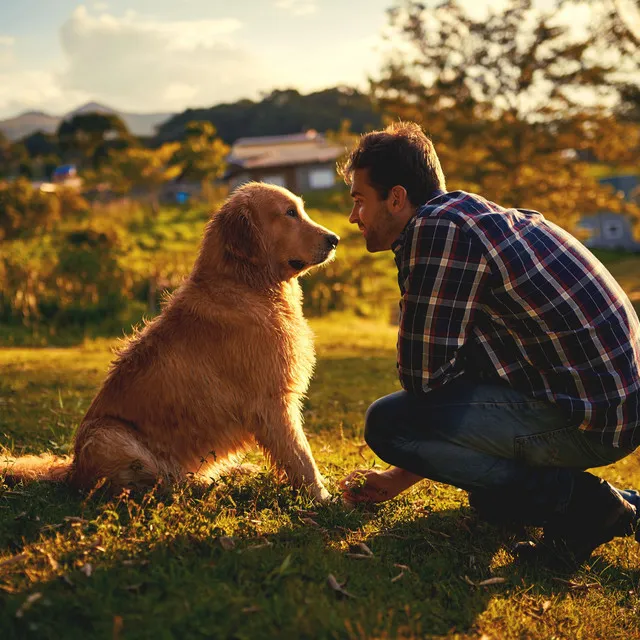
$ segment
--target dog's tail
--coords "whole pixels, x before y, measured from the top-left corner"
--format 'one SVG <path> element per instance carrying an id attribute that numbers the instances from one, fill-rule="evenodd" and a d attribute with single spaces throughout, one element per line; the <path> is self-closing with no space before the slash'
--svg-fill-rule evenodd
<path id="1" fill-rule="evenodd" d="M 4 478 L 7 483 L 15 484 L 19 482 L 47 481 L 62 482 L 68 480 L 73 464 L 72 456 L 56 456 L 51 454 L 33 455 L 14 457 L 0 453 L 0 478 Z"/>

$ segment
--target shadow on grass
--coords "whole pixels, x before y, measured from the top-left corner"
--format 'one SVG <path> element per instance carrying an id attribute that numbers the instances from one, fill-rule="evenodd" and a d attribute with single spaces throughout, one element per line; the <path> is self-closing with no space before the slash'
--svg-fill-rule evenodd
<path id="1" fill-rule="evenodd" d="M 190 487 L 173 494 L 153 494 L 117 500 L 98 495 L 88 501 L 63 486 L 31 485 L 1 496 L 0 554 L 28 552 L 28 563 L 0 566 L 0 638 L 22 638 L 32 633 L 44 638 L 124 637 L 129 638 L 275 638 L 415 638 L 435 635 L 476 634 L 478 620 L 494 597 L 517 599 L 523 593 L 549 597 L 573 593 L 579 581 L 538 568 L 523 568 L 510 561 L 504 550 L 513 540 L 509 533 L 478 521 L 466 507 L 427 512 L 390 502 L 371 511 L 347 510 L 337 503 L 317 509 L 267 474 L 207 489 Z M 610 565 L 601 569 L 601 580 L 616 601 L 640 580 L 640 572 Z M 493 576 L 505 581 L 484 586 L 478 584 Z"/>
<path id="2" fill-rule="evenodd" d="M 470 629 L 492 593 L 472 588 L 459 577 L 470 572 L 467 552 L 476 554 L 476 574 L 500 545 L 495 535 L 474 539 L 458 527 L 460 511 L 443 512 L 405 524 L 382 522 L 371 536 L 364 531 L 378 520 L 378 514 L 346 510 L 338 503 L 310 512 L 287 488 L 274 491 L 270 480 L 261 489 L 260 484 L 240 486 L 211 502 L 207 491 L 190 491 L 187 498 L 165 499 L 161 511 L 156 500 L 143 510 L 138 500 L 117 505 L 102 498 L 87 503 L 64 487 L 29 486 L 3 497 L 3 524 L 0 534 L 0 554 L 19 553 L 27 547 L 30 559 L 26 567 L 16 564 L 0 570 L 0 629 L 2 637 L 22 637 L 31 630 L 41 637 L 63 637 L 109 636 L 121 618 L 126 637 L 356 637 L 360 634 L 395 637 L 401 631 L 440 633 Z M 225 532 L 222 503 L 238 505 L 229 512 L 234 521 L 233 549 L 220 541 Z M 367 542 L 374 555 L 364 559 L 348 555 L 357 541 Z M 268 533 L 258 534 L 255 525 L 278 512 L 280 520 Z M 328 582 L 331 574 L 348 595 L 332 589 Z M 174 517 L 161 516 L 174 507 Z M 40 594 L 25 608 L 32 594 Z"/>

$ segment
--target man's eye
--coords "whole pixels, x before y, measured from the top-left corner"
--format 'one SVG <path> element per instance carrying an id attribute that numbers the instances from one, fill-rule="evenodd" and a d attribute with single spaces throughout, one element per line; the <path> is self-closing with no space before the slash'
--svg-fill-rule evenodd
<path id="1" fill-rule="evenodd" d="M 291 208 L 286 211 L 286 215 L 293 218 L 297 218 L 298 217 L 298 213 L 296 209 L 292 208 Z"/>

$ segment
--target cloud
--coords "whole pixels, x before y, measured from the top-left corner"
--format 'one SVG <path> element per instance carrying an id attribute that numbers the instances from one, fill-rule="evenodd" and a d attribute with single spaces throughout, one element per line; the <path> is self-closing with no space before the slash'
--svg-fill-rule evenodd
<path id="1" fill-rule="evenodd" d="M 0 47 L 4 48 L 5 47 L 12 47 L 15 42 L 15 38 L 10 36 L 4 36 L 0 35 Z"/>
<path id="2" fill-rule="evenodd" d="M 315 0 L 275 0 L 274 6 L 283 10 L 288 11 L 293 15 L 299 16 L 314 13 L 317 9 L 317 5 Z"/>
<path id="3" fill-rule="evenodd" d="M 164 111 L 183 109 L 185 104 L 209 106 L 219 102 L 238 99 L 262 87 L 267 74 L 256 57 L 236 43 L 235 34 L 242 29 L 242 23 L 235 19 L 159 21 L 149 19 L 130 11 L 119 17 L 106 13 L 94 15 L 84 6 L 79 6 L 61 29 L 61 42 L 67 61 L 66 69 L 59 76 L 62 89 L 87 93 L 97 100 L 113 103 L 121 109 Z"/>
<path id="4" fill-rule="evenodd" d="M 88 100 L 89 96 L 80 92 L 66 93 L 62 90 L 54 73 L 45 71 L 29 70 L 8 71 L 4 72 L 0 67 L 0 110 L 8 115 L 14 115 L 26 109 L 42 110 L 42 105 L 46 105 L 46 111 L 53 115 L 61 113 L 68 109 L 70 100 L 76 105 Z"/>

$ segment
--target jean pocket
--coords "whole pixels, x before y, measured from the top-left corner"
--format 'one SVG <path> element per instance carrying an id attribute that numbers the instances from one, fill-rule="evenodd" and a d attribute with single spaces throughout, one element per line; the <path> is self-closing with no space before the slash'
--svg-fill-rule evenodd
<path id="1" fill-rule="evenodd" d="M 532 466 L 541 466 L 562 467 L 584 469 L 595 466 L 600 466 L 610 462 L 602 462 L 600 457 L 586 442 L 584 436 L 575 425 L 530 435 L 516 437 L 514 443 L 514 454 L 516 459 Z"/>

